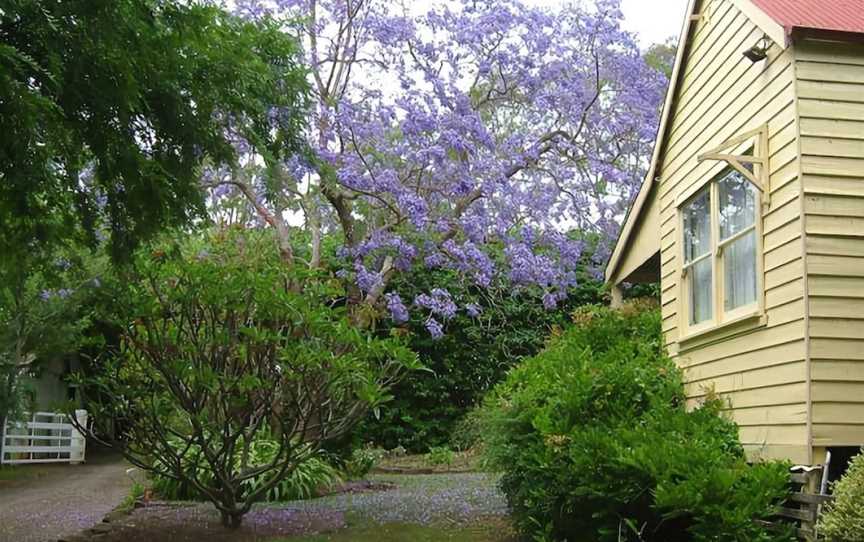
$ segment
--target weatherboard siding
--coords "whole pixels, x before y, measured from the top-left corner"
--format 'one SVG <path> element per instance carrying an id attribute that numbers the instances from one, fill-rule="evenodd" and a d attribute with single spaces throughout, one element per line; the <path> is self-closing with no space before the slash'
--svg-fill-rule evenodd
<path id="1" fill-rule="evenodd" d="M 801 191 L 798 131 L 796 121 L 796 90 L 793 51 L 772 47 L 768 59 L 755 65 L 740 54 L 762 37 L 763 32 L 727 0 L 711 0 L 703 3 L 700 12 L 708 14 L 691 31 L 690 46 L 674 101 L 664 151 L 660 158 L 657 202 L 659 206 L 663 331 L 670 351 L 684 371 L 689 402 L 694 406 L 709 393 L 720 393 L 730 404 L 730 415 L 739 424 L 742 440 L 751 457 L 781 457 L 804 463 L 809 460 L 808 401 L 806 340 L 806 308 L 801 209 Z M 680 266 L 677 206 L 681 195 L 724 169 L 725 163 L 697 160 L 697 156 L 731 138 L 765 124 L 769 125 L 770 185 L 770 204 L 762 208 L 763 279 L 766 323 L 755 328 L 728 327 L 682 342 L 679 290 Z"/>
<path id="2" fill-rule="evenodd" d="M 796 45 L 796 69 L 800 120 L 802 181 L 804 192 L 803 208 L 806 222 L 806 247 L 811 370 L 812 438 L 814 446 L 864 445 L 864 44 L 803 42 Z"/>

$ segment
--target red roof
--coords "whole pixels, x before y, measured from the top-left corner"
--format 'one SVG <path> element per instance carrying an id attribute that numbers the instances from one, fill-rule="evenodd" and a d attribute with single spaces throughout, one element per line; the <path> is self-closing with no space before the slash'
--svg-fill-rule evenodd
<path id="1" fill-rule="evenodd" d="M 836 32 L 864 33 L 864 0 L 752 0 L 754 4 L 778 23 L 783 26 L 788 35 L 795 29 L 809 29 Z"/>

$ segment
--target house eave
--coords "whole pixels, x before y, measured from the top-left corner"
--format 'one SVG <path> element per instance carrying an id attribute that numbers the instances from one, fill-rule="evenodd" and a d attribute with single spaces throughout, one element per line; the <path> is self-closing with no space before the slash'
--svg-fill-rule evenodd
<path id="1" fill-rule="evenodd" d="M 643 181 L 638 194 L 627 214 L 614 248 L 606 268 L 606 281 L 614 283 L 620 262 L 628 243 L 655 181 L 658 162 L 662 151 L 667 128 L 682 69 L 682 65 L 688 49 L 688 40 L 691 28 L 698 18 L 694 16 L 699 0 L 690 0 L 688 5 L 679 39 L 675 61 L 664 102 L 654 148 L 648 172 Z"/>
<path id="2" fill-rule="evenodd" d="M 606 269 L 605 277 L 607 283 L 616 284 L 625 278 L 617 276 L 622 259 L 634 234 L 635 227 L 645 209 L 645 204 L 653 187 L 660 180 L 659 161 L 665 148 L 666 138 L 675 99 L 683 70 L 683 64 L 689 50 L 689 38 L 692 27 L 700 18 L 695 11 L 700 4 L 700 0 L 690 0 L 679 39 L 678 48 L 669 87 L 665 98 L 653 153 L 647 174 L 644 179 L 637 197 L 627 214 Z M 782 26 L 749 0 L 731 0 L 734 6 L 742 12 L 778 46 L 784 50 L 790 46 L 792 41 Z"/>

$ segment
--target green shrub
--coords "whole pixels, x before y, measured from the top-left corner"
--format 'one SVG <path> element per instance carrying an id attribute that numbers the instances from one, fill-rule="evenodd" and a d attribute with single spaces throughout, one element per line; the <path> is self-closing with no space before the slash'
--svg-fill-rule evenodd
<path id="1" fill-rule="evenodd" d="M 844 476 L 833 485 L 834 502 L 827 507 L 819 522 L 819 531 L 826 539 L 837 542 L 855 542 L 864 541 L 864 453 L 854 458 Z"/>
<path id="2" fill-rule="evenodd" d="M 343 470 L 346 476 L 350 479 L 357 479 L 365 477 L 373 469 L 374 469 L 384 456 L 386 452 L 377 448 L 367 446 L 355 449 L 344 463 Z"/>
<path id="3" fill-rule="evenodd" d="M 447 466 L 452 465 L 455 459 L 455 453 L 448 447 L 442 446 L 431 447 L 425 457 L 428 462 L 433 465 L 445 465 Z"/>
<path id="4" fill-rule="evenodd" d="M 787 465 L 776 463 L 747 466 L 735 425 L 721 415 L 722 405 L 716 398 L 688 413 L 680 372 L 663 352 L 659 312 L 639 310 L 621 311 L 590 307 L 574 314 L 575 326 L 551 340 L 545 351 L 510 372 L 507 379 L 490 394 L 480 415 L 487 463 L 503 473 L 502 484 L 518 529 L 536 539 L 603 541 L 634 540 L 654 541 L 705 540 L 763 541 L 789 539 L 786 533 L 769 533 L 754 520 L 769 518 L 785 494 L 788 481 Z"/>
<path id="5" fill-rule="evenodd" d="M 335 485 L 341 481 L 340 472 L 321 456 L 313 456 L 301 462 L 274 486 L 264 493 L 262 500 L 266 502 L 276 502 L 314 498 L 317 490 Z M 165 476 L 153 474 L 153 488 L 160 497 L 169 500 L 207 501 L 207 499 L 188 482 Z M 200 448 L 194 445 L 188 447 L 175 440 L 175 449 L 184 466 L 188 471 L 186 480 L 197 479 L 206 484 L 212 483 L 213 475 L 202 455 Z M 257 466 L 267 464 L 272 461 L 279 448 L 279 442 L 260 436 L 251 443 L 249 450 L 248 468 L 253 469 Z M 260 476 L 249 478 L 240 485 L 244 493 L 252 492 L 270 479 L 272 472 L 265 472 Z M 241 461 L 239 452 L 234 460 L 238 466 Z M 155 459 L 156 466 L 161 467 L 160 463 L 166 459 Z M 158 468 L 165 471 L 170 469 Z"/>

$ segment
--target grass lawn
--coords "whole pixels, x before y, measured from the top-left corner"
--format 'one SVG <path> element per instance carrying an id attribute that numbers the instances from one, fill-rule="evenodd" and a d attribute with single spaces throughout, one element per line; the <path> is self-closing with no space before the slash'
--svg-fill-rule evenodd
<path id="1" fill-rule="evenodd" d="M 0 488 L 4 485 L 25 481 L 45 476 L 51 467 L 47 467 L 44 465 L 33 464 L 35 465 L 17 465 L 13 466 L 7 465 L 0 469 Z"/>

